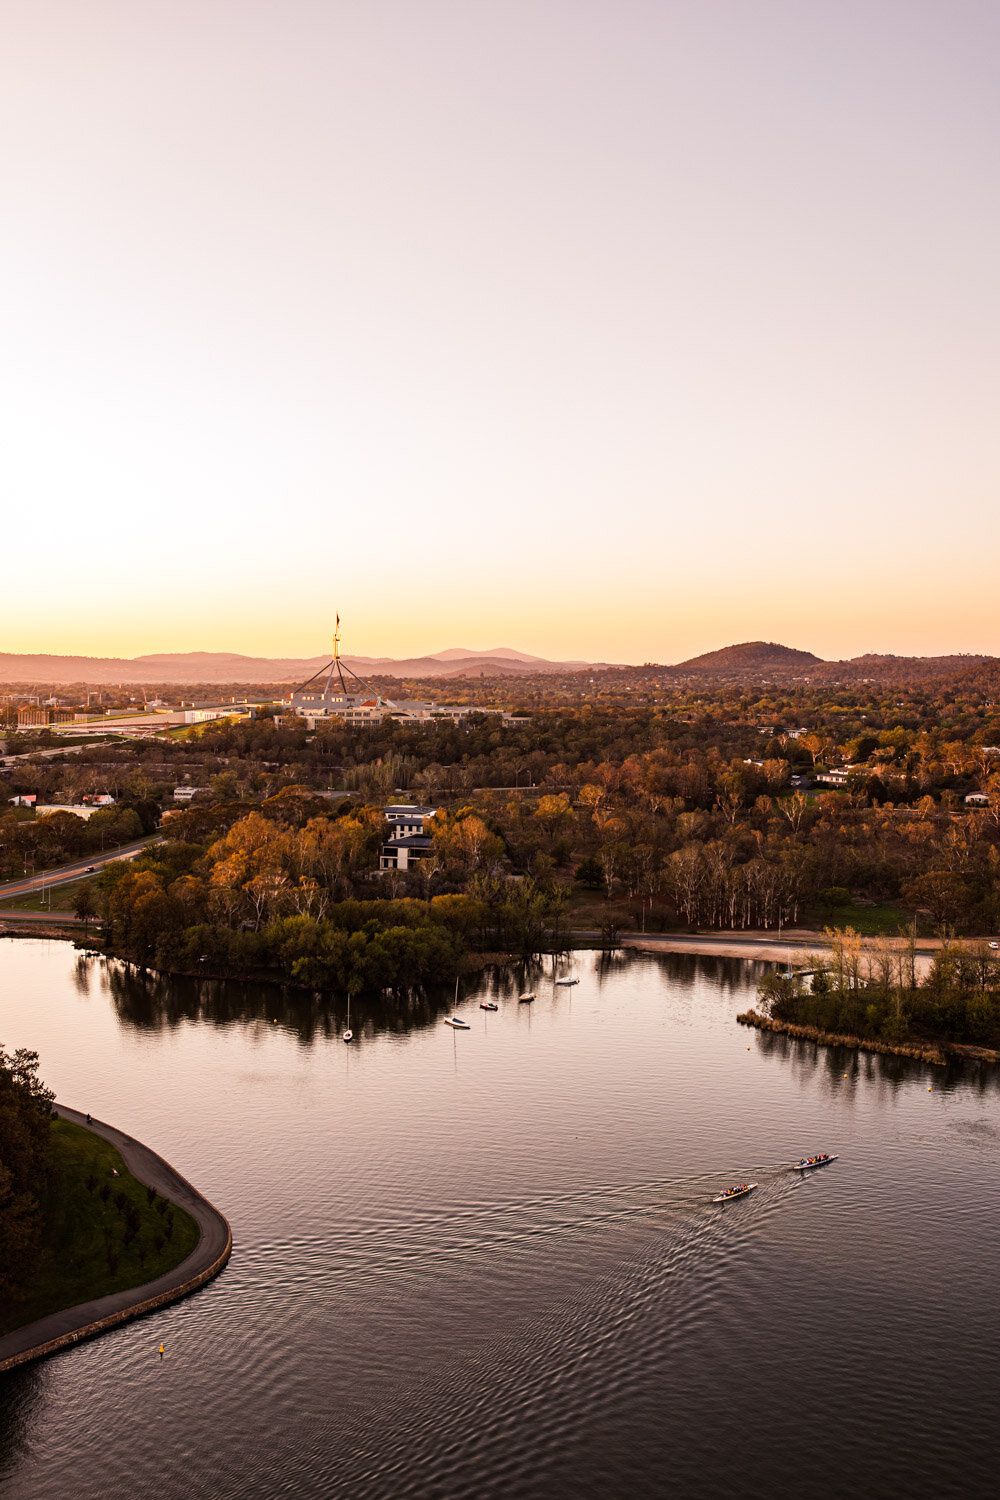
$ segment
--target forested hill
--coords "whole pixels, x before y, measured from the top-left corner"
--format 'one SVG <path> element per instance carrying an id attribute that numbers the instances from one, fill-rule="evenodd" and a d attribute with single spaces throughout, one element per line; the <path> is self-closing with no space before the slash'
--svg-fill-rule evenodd
<path id="1" fill-rule="evenodd" d="M 995 681 L 1000 662 L 991 656 L 956 654 L 928 657 L 911 657 L 880 654 L 867 654 L 847 661 L 821 663 L 813 674 L 813 681 L 845 682 L 849 681 L 888 684 L 954 682 L 977 688 L 985 681 L 984 672 Z"/>
<path id="2" fill-rule="evenodd" d="M 791 667 L 805 667 L 821 663 L 822 659 L 810 652 L 788 647 L 777 643 L 757 641 L 733 645 L 700 655 L 681 663 L 673 670 L 697 673 L 715 671 L 731 674 Z"/>

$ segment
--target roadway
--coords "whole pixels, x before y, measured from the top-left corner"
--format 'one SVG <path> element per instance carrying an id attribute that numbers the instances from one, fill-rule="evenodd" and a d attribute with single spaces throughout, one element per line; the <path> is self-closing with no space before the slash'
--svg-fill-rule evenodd
<path id="1" fill-rule="evenodd" d="M 0 901 L 31 895 L 55 887 L 66 885 L 80 879 L 89 873 L 95 873 L 108 864 L 118 860 L 134 858 L 160 839 L 156 836 L 147 836 L 142 839 L 99 854 L 92 854 L 74 862 L 10 881 L 0 883 Z"/>
<path id="2" fill-rule="evenodd" d="M 5 754 L 0 754 L 0 766 L 13 767 L 16 761 L 21 758 L 54 758 L 68 754 L 79 754 L 88 749 L 97 748 L 92 742 L 87 744 L 67 744 L 43 749 L 19 750 L 8 749 Z"/>

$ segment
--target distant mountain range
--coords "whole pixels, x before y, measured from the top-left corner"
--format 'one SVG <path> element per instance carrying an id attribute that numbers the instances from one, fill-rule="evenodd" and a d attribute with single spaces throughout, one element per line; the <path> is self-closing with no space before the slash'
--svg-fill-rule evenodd
<path id="1" fill-rule="evenodd" d="M 771 642 L 755 641 L 731 645 L 672 665 L 632 666 L 602 662 L 553 661 L 503 646 L 480 652 L 458 647 L 416 658 L 345 656 L 342 661 L 363 678 L 430 679 L 594 673 L 633 674 L 642 679 L 704 677 L 721 679 L 804 678 L 817 681 L 911 681 L 958 676 L 996 662 L 996 658 L 978 655 L 919 657 L 868 654 L 846 661 L 825 661 L 814 654 Z M 271 684 L 296 685 L 323 671 L 330 657 L 266 658 L 219 652 L 153 653 L 133 658 L 0 654 L 0 683 L 109 685 L 119 683 L 203 686 Z"/>
<path id="2" fill-rule="evenodd" d="M 321 671 L 331 658 L 325 655 L 306 659 L 254 657 L 232 653 L 190 652 L 148 654 L 132 658 L 67 656 L 0 653 L 0 682 L 75 683 L 102 685 L 117 683 L 199 684 L 270 683 L 298 683 Z M 345 655 L 342 661 L 360 675 L 388 676 L 400 678 L 443 678 L 461 676 L 523 675 L 533 673 L 573 673 L 604 665 L 580 661 L 556 662 L 504 647 L 479 652 L 457 647 L 422 657 L 399 659 Z"/>

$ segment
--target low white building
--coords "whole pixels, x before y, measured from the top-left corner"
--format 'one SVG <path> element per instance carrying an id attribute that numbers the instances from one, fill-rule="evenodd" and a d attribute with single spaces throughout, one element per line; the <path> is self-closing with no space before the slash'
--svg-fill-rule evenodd
<path id="1" fill-rule="evenodd" d="M 202 705 L 192 705 L 182 709 L 182 721 L 187 724 L 203 723 L 222 718 L 243 717 L 248 711 L 245 706 L 233 704 L 216 706 Z"/>
<path id="2" fill-rule="evenodd" d="M 36 816 L 47 816 L 57 813 L 67 813 L 86 821 L 95 813 L 101 810 L 98 806 L 89 803 L 69 804 L 57 803 L 53 804 L 36 804 Z"/>
<path id="3" fill-rule="evenodd" d="M 837 787 L 846 787 L 850 773 L 866 768 L 853 765 L 849 765 L 815 773 L 814 779 L 816 783 Z"/>
<path id="4" fill-rule="evenodd" d="M 428 724 L 447 721 L 460 725 L 472 715 L 485 714 L 497 719 L 505 726 L 515 727 L 530 723 L 527 717 L 515 717 L 505 710 L 471 705 L 440 704 L 435 700 L 386 699 L 375 693 L 316 690 L 296 690 L 286 701 L 290 712 L 304 718 L 310 731 L 323 723 L 338 721 L 355 726 L 377 724 L 387 719 Z"/>

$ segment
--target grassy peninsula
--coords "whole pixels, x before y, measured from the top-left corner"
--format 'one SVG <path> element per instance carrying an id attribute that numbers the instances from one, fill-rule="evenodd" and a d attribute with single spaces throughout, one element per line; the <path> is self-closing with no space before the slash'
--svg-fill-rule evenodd
<path id="1" fill-rule="evenodd" d="M 1000 950 L 983 941 L 946 943 L 936 952 L 926 975 L 918 976 L 913 944 L 866 939 L 849 930 L 827 932 L 830 954 L 810 961 L 815 965 L 807 974 L 769 974 L 758 987 L 758 1010 L 739 1017 L 742 1021 L 832 1045 L 846 1045 L 940 1061 L 949 1053 L 968 1053 L 1000 1061 Z"/>
<path id="2" fill-rule="evenodd" d="M 129 1173 L 114 1146 L 85 1128 L 57 1118 L 50 1124 L 47 1165 L 37 1191 L 27 1275 L 0 1299 L 0 1334 L 6 1333 L 55 1311 L 150 1281 L 180 1263 L 197 1245 L 198 1229 L 189 1215 L 147 1188 Z"/>

